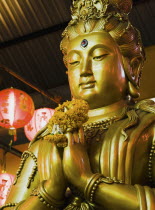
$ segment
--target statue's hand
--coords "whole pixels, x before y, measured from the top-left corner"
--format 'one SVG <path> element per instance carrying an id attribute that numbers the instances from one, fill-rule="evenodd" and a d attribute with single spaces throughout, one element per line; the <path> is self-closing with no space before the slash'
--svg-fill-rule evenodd
<path id="1" fill-rule="evenodd" d="M 54 144 L 56 143 L 50 143 L 49 147 L 51 147 L 50 152 L 50 166 L 47 167 L 50 167 L 50 175 L 49 179 L 45 182 L 44 186 L 49 195 L 54 198 L 54 199 L 59 200 L 63 199 L 65 194 L 66 188 L 66 181 L 63 170 L 62 160 L 60 154 L 56 145 Z M 46 165 L 44 165 L 45 171 L 46 169 Z"/>
<path id="2" fill-rule="evenodd" d="M 71 133 L 67 133 L 66 135 L 68 139 L 68 146 L 64 149 L 63 160 L 63 165 L 65 174 L 69 182 L 80 190 L 80 191 L 84 191 L 87 181 L 92 175 L 88 156 L 85 145 L 84 140 L 84 134 L 82 129 L 81 128 L 77 134 L 77 132 Z"/>

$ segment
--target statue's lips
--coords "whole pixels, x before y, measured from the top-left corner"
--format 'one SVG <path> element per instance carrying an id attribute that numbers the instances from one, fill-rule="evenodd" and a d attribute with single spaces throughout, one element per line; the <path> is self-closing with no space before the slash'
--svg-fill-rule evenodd
<path id="1" fill-rule="evenodd" d="M 89 81 L 85 82 L 82 82 L 78 85 L 83 89 L 87 89 L 96 87 L 95 86 L 95 81 Z"/>

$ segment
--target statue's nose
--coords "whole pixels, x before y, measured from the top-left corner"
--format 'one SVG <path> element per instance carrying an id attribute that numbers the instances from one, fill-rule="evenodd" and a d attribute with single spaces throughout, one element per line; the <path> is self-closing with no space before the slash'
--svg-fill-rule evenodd
<path id="1" fill-rule="evenodd" d="M 93 74 L 91 61 L 87 59 L 85 59 L 82 63 L 81 68 L 80 77 L 84 76 L 88 76 Z"/>

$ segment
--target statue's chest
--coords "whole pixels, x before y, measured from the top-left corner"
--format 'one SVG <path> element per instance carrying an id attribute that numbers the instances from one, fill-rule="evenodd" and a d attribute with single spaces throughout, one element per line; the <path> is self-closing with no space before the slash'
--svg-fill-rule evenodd
<path id="1" fill-rule="evenodd" d="M 94 172 L 92 173 L 101 173 L 100 168 L 100 156 L 101 152 L 104 139 L 104 138 L 106 131 L 107 130 L 92 129 L 85 132 L 85 133 L 87 144 L 87 146 L 89 157 L 90 162 L 92 171 Z"/>
<path id="2" fill-rule="evenodd" d="M 147 184 L 148 161 L 149 147 L 148 142 L 143 139 L 139 139 L 137 145 L 130 145 L 130 138 L 124 142 L 124 138 L 120 136 L 112 136 L 108 138 L 106 135 L 107 131 L 97 132 L 94 130 L 90 136 L 87 142 L 88 146 L 88 152 L 91 166 L 93 173 L 102 173 L 106 177 L 110 177 L 123 182 L 130 184 L 140 183 Z"/>

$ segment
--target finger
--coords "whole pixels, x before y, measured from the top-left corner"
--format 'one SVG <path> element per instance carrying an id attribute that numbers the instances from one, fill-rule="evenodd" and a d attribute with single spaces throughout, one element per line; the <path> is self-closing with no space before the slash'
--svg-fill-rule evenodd
<path id="1" fill-rule="evenodd" d="M 62 192 L 65 187 L 64 174 L 63 167 L 63 163 L 58 150 L 56 146 L 54 144 L 51 152 L 51 157 L 49 158 L 51 159 L 46 159 L 45 166 L 46 171 L 44 173 L 44 177 L 47 177 L 47 168 L 49 168 L 49 163 L 50 165 L 50 175 L 51 185 L 54 180 L 55 185 L 58 186 L 60 183 L 61 181 L 61 186 Z M 48 160 L 48 162 L 46 161 Z M 61 190 L 60 191 L 61 193 Z"/>
<path id="2" fill-rule="evenodd" d="M 58 150 L 55 144 L 54 143 L 50 144 L 52 145 L 51 152 L 51 156 L 50 154 L 51 158 L 51 162 L 58 163 L 59 162 L 60 164 L 61 160 L 60 155 Z"/>
<path id="3" fill-rule="evenodd" d="M 60 156 L 59 152 L 55 144 L 53 143 L 52 142 L 51 147 L 50 158 L 47 158 L 45 159 L 49 161 L 45 162 L 45 173 L 49 172 L 47 171 L 48 169 L 47 164 L 51 163 L 50 164 L 50 177 L 52 178 L 56 176 L 57 176 L 58 173 L 61 177 L 62 173 L 62 160 Z"/>
<path id="4" fill-rule="evenodd" d="M 74 144 L 74 138 L 72 133 L 71 132 L 67 132 L 69 133 L 66 133 L 66 136 L 68 140 L 68 146 L 70 146 Z"/>
<path id="5" fill-rule="evenodd" d="M 86 144 L 85 143 L 84 131 L 82 127 L 79 129 L 78 135 L 79 134 L 80 143 L 82 144 Z"/>
<path id="6" fill-rule="evenodd" d="M 75 131 L 73 134 L 75 144 L 76 143 L 80 143 L 80 141 L 79 137 L 78 132 Z"/>

